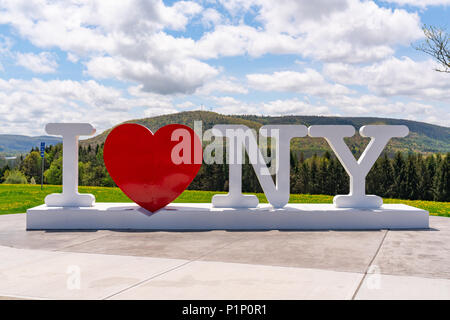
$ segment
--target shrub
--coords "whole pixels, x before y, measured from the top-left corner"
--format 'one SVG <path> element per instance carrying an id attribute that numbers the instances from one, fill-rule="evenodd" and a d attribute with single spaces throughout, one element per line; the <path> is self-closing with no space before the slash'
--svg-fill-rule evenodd
<path id="1" fill-rule="evenodd" d="M 23 173 L 21 171 L 17 170 L 11 170 L 13 171 L 9 171 L 5 172 L 4 177 L 4 184 L 27 184 L 27 179 Z"/>

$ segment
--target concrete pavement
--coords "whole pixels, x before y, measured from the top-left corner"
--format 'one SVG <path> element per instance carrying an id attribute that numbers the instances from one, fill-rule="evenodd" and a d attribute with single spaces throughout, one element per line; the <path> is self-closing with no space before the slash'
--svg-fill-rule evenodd
<path id="1" fill-rule="evenodd" d="M 430 217 L 431 229 L 415 231 L 245 231 L 162 232 L 88 231 L 25 231 L 25 214 L 0 215 L 0 298 L 59 299 L 450 299 L 450 218 Z"/>

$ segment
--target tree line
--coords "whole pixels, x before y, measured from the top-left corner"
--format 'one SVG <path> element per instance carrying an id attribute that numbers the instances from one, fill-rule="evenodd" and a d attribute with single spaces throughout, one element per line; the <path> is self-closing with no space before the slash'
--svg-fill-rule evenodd
<path id="1" fill-rule="evenodd" d="M 384 197 L 417 200 L 450 201 L 450 153 L 425 155 L 419 154 L 403 154 L 398 151 L 393 158 L 384 153 L 376 162 L 366 178 L 366 192 Z M 315 154 L 309 158 L 305 158 L 302 152 L 298 156 L 291 152 L 291 161 L 290 185 L 291 193 L 302 194 L 347 194 L 349 189 L 349 177 L 338 160 L 328 152 L 320 156 Z M 116 186 L 105 167 L 103 159 L 103 145 L 93 146 L 79 147 L 79 185 L 112 187 Z M 41 183 L 41 166 L 42 160 L 39 150 L 35 147 L 26 156 L 19 159 L 17 166 L 13 169 L 7 165 L 0 169 L 0 183 Z M 228 164 L 203 164 L 198 174 L 187 189 L 193 190 L 228 191 Z M 58 185 L 62 183 L 62 144 L 54 145 L 45 148 L 45 160 L 44 183 Z M 247 161 L 242 167 L 242 192 L 263 192 L 251 165 Z"/>

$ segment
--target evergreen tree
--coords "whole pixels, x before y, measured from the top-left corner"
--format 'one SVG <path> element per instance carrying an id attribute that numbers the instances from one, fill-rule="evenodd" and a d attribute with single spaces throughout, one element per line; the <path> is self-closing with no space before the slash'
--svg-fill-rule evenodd
<path id="1" fill-rule="evenodd" d="M 303 164 L 305 160 L 304 152 L 303 151 L 300 153 L 299 162 L 301 164 Z"/>
<path id="2" fill-rule="evenodd" d="M 295 173 L 297 170 L 297 163 L 298 161 L 296 156 L 295 153 L 291 152 L 290 153 L 290 169 L 294 171 Z"/>
<path id="3" fill-rule="evenodd" d="M 450 172 L 449 174 L 450 166 L 450 152 L 445 157 L 439 161 L 439 165 L 436 171 L 436 174 L 434 180 L 434 201 L 443 201 L 447 202 L 450 201 Z"/>
<path id="4" fill-rule="evenodd" d="M 317 181 L 317 188 L 318 186 L 317 192 L 321 194 L 332 194 L 331 185 L 332 183 L 330 175 L 328 169 L 329 158 L 325 156 L 320 159 L 318 168 Z"/>
<path id="5" fill-rule="evenodd" d="M 318 176 L 317 157 L 315 156 L 313 156 L 310 167 L 309 182 L 309 192 L 312 194 L 318 194 L 319 190 L 318 183 Z"/>
<path id="6" fill-rule="evenodd" d="M 393 163 L 394 180 L 393 183 L 391 193 L 394 198 L 405 199 L 407 195 L 406 186 L 406 181 L 405 162 L 401 153 L 397 152 L 394 158 Z"/>
<path id="7" fill-rule="evenodd" d="M 384 154 L 380 161 L 380 177 L 379 179 L 380 187 L 378 191 L 380 193 L 374 193 L 377 195 L 384 197 L 392 197 L 393 195 L 393 191 L 394 175 L 392 163 L 388 157 L 387 153 L 384 153 Z"/>
<path id="8" fill-rule="evenodd" d="M 382 174 L 381 169 L 382 171 L 381 162 L 379 158 L 374 164 L 367 176 L 366 179 L 366 193 L 368 194 L 381 195 L 381 180 Z"/>
<path id="9" fill-rule="evenodd" d="M 424 159 L 424 157 L 420 155 L 417 159 L 417 164 L 419 175 L 418 188 L 417 186 L 418 192 L 418 199 L 425 200 L 433 200 L 434 195 L 433 194 L 433 178 L 434 174 L 430 174 L 430 169 L 428 165 L 428 159 Z"/>
<path id="10" fill-rule="evenodd" d="M 309 182 L 310 182 L 309 175 L 309 168 L 308 163 L 304 162 L 299 166 L 298 172 L 295 177 L 294 189 L 293 193 L 303 194 L 307 194 L 310 193 Z"/>
<path id="11" fill-rule="evenodd" d="M 414 155 L 410 154 L 407 158 L 405 169 L 405 180 L 404 187 L 405 187 L 403 199 L 417 199 L 418 197 L 418 181 L 419 181 L 417 172 L 416 161 Z"/>

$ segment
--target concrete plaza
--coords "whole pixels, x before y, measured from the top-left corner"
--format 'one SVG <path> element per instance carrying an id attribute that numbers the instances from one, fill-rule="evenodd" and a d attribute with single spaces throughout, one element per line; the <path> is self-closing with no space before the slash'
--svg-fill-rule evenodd
<path id="1" fill-rule="evenodd" d="M 28 298 L 33 299 L 450 299 L 450 218 L 430 216 L 430 229 L 423 230 L 329 231 L 258 231 L 136 232 L 124 231 L 25 231 L 25 214 L 0 215 L 0 299 Z"/>

